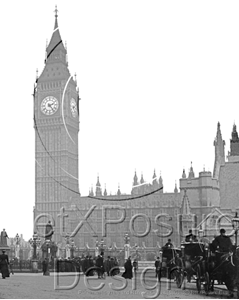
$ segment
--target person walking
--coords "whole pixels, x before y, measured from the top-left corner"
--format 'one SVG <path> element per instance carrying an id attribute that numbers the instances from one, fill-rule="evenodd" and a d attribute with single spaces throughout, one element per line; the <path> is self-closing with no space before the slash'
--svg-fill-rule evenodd
<path id="1" fill-rule="evenodd" d="M 122 277 L 124 277 L 125 279 L 129 278 L 127 279 L 132 279 L 133 277 L 132 269 L 133 267 L 131 262 L 131 258 L 129 255 L 129 257 L 125 263 L 124 266 L 125 270 L 123 274 L 122 273 Z"/>
<path id="2" fill-rule="evenodd" d="M 6 253 L 5 255 L 5 250 L 2 250 L 2 254 L 0 256 L 0 267 L 2 275 L 2 278 L 5 279 L 5 278 L 10 276 L 8 267 L 9 263 L 8 255 Z"/>
<path id="3" fill-rule="evenodd" d="M 133 267 L 134 275 L 136 278 L 136 273 L 138 269 L 138 263 L 136 257 L 133 262 Z"/>
<path id="4" fill-rule="evenodd" d="M 48 264 L 47 258 L 45 258 L 42 263 L 42 266 L 43 270 L 42 268 L 43 274 L 44 275 L 46 275 Z"/>
<path id="5" fill-rule="evenodd" d="M 159 274 L 160 262 L 160 260 L 158 256 L 155 261 L 155 277 L 157 278 Z"/>
<path id="6" fill-rule="evenodd" d="M 100 255 L 99 254 L 96 260 L 96 264 L 98 276 L 99 279 L 103 278 L 104 272 L 104 270 L 103 257 Z"/>
<path id="7" fill-rule="evenodd" d="M 109 276 L 110 268 L 111 270 L 110 265 L 110 256 L 108 256 L 106 260 L 104 262 L 104 267 L 105 271 L 107 274 L 107 276 Z"/>

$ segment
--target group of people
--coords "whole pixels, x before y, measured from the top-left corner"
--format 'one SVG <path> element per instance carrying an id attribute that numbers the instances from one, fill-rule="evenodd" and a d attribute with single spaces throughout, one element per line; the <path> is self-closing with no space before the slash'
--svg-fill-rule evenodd
<path id="1" fill-rule="evenodd" d="M 109 276 L 114 276 L 120 274 L 119 262 L 116 257 L 112 257 L 108 256 L 105 260 L 102 252 L 101 254 L 96 257 L 88 256 L 76 257 L 72 259 L 58 259 L 57 272 L 63 271 L 61 265 L 61 261 L 64 262 L 64 271 L 74 271 L 76 266 L 77 272 L 83 272 L 83 274 L 87 276 L 91 276 L 98 275 L 98 279 L 104 279 L 106 275 Z M 138 268 L 138 263 L 135 258 L 132 263 L 130 255 L 124 265 L 124 271 L 122 275 L 125 279 L 133 279 L 133 269 L 135 272 Z"/>
<path id="2" fill-rule="evenodd" d="M 112 257 L 108 256 L 105 260 L 103 254 L 103 252 L 93 259 L 91 256 L 86 256 L 86 258 L 83 258 L 82 263 L 82 269 L 83 273 L 87 276 L 93 276 L 96 271 L 97 274 L 99 279 L 100 278 L 104 278 L 105 274 L 105 273 L 109 276 L 113 276 L 119 273 L 119 264 L 116 258 L 117 257 Z"/>
<path id="3" fill-rule="evenodd" d="M 108 256 L 105 260 L 102 252 L 101 254 L 96 257 L 88 256 L 76 257 L 73 259 L 67 259 L 62 260 L 64 263 L 64 270 L 72 271 L 76 267 L 78 272 L 82 271 L 85 276 L 91 276 L 98 275 L 99 280 L 106 277 L 104 276 L 114 276 L 120 273 L 119 263 L 116 257 L 112 257 Z M 130 255 L 124 265 L 124 271 L 122 275 L 125 279 L 133 279 L 133 268 L 135 272 L 138 267 L 138 263 L 135 258 L 132 263 Z M 57 270 L 58 272 L 63 271 L 61 267 L 61 259 L 58 260 Z M 70 263 L 68 267 L 71 266 L 70 270 L 66 269 L 66 262 Z"/>
<path id="4" fill-rule="evenodd" d="M 226 235 L 226 232 L 224 228 L 220 228 L 220 235 L 214 237 L 214 238 L 210 245 L 210 249 L 212 253 L 228 253 L 233 250 L 233 245 L 229 236 Z M 198 242 L 197 236 L 193 234 L 192 230 L 190 229 L 188 234 L 185 238 L 185 242 Z M 162 248 L 162 250 L 175 248 L 170 238 L 167 242 Z M 160 266 L 160 257 L 157 257 L 155 261 L 155 268 L 156 276 L 157 278 L 158 274 Z M 220 257 L 220 256 L 221 255 L 217 256 Z"/>
<path id="5" fill-rule="evenodd" d="M 98 255 L 95 262 L 96 267 L 100 268 L 99 269 L 98 274 L 98 278 L 103 278 L 105 273 L 108 275 L 106 276 L 113 276 L 118 274 L 119 272 L 119 263 L 117 259 L 109 256 L 104 260 L 103 256 L 102 255 Z"/>
<path id="6" fill-rule="evenodd" d="M 223 228 L 221 228 L 220 231 L 220 235 L 214 237 L 214 238 L 211 243 L 210 247 L 212 252 L 215 253 L 216 251 L 219 252 L 223 252 L 223 253 L 232 251 L 233 249 L 233 245 L 231 240 L 229 236 L 226 235 L 226 230 Z M 192 230 L 189 230 L 189 234 L 186 236 L 185 241 L 188 242 L 198 242 L 197 236 L 192 233 Z"/>
<path id="7" fill-rule="evenodd" d="M 109 276 L 113 276 L 119 273 L 119 263 L 116 257 L 112 257 L 108 256 L 105 260 L 103 253 L 101 253 L 95 257 L 82 255 L 81 257 L 76 257 L 72 259 L 65 259 L 64 262 L 64 271 L 74 271 L 76 267 L 78 272 L 82 272 L 87 276 L 92 276 L 96 274 L 98 275 L 98 278 L 104 278 L 105 274 Z M 63 271 L 60 264 L 61 260 L 60 258 L 58 261 L 58 272 Z M 68 262 L 71 264 L 66 264 L 66 262 Z"/>

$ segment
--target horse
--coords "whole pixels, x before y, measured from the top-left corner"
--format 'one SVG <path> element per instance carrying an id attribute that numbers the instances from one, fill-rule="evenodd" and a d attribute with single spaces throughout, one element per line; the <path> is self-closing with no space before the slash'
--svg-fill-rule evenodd
<path id="1" fill-rule="evenodd" d="M 208 269 L 210 286 L 209 284 L 209 290 L 214 291 L 214 281 L 217 280 L 220 284 L 225 284 L 229 292 L 229 296 L 233 298 L 234 290 L 237 287 L 237 297 L 239 297 L 239 247 L 235 247 L 229 252 L 222 252 L 216 251 L 210 255 L 207 268 Z"/>

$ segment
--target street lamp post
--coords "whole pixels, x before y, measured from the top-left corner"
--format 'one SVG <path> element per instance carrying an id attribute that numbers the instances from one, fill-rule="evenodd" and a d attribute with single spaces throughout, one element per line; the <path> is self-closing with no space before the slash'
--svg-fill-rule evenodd
<path id="1" fill-rule="evenodd" d="M 200 225 L 200 229 L 198 231 L 199 242 L 202 242 L 202 239 L 204 235 L 204 232 L 201 226 Z"/>
<path id="2" fill-rule="evenodd" d="M 50 249 L 49 245 L 50 247 L 50 243 L 51 241 L 47 239 L 46 238 L 45 242 L 47 250 L 46 253 L 46 270 L 44 274 L 44 275 L 49 276 L 50 274 L 49 270 L 50 254 Z"/>
<path id="3" fill-rule="evenodd" d="M 232 220 L 232 226 L 234 230 L 235 234 L 235 246 L 237 246 L 237 235 L 239 228 L 239 219 L 238 214 L 239 213 L 235 212 L 235 215 L 233 219 Z"/>
<path id="4" fill-rule="evenodd" d="M 100 255 L 99 250 L 99 245 L 98 238 L 95 243 L 95 257 L 98 257 L 99 253 Z"/>
<path id="5" fill-rule="evenodd" d="M 33 252 L 32 259 L 37 259 L 37 248 L 40 244 L 41 241 L 36 232 L 34 232 L 33 236 L 34 237 L 30 239 L 29 242 L 30 244 L 33 248 Z"/>
<path id="6" fill-rule="evenodd" d="M 18 259 L 20 259 L 20 252 L 19 254 L 20 250 L 19 252 L 20 248 L 20 238 L 18 233 L 17 232 L 15 239 L 16 240 L 15 247 L 15 257 Z"/>
<path id="7" fill-rule="evenodd" d="M 71 259 L 75 258 L 74 257 L 75 244 L 73 239 L 71 239 Z"/>
<path id="8" fill-rule="evenodd" d="M 66 233 L 65 238 L 66 244 L 65 249 L 66 255 L 66 259 L 70 258 L 71 257 L 71 253 L 69 252 L 71 252 L 70 247 L 70 234 L 68 233 Z"/>
<path id="9" fill-rule="evenodd" d="M 104 255 L 104 239 L 102 238 L 100 242 L 100 255 L 101 253 L 103 257 Z"/>
<path id="10" fill-rule="evenodd" d="M 39 246 L 41 242 L 41 241 L 36 232 L 34 232 L 33 236 L 34 237 L 29 240 L 30 245 L 33 247 L 32 264 L 32 271 L 35 273 L 39 272 L 38 271 L 38 267 L 37 250 L 37 246 Z"/>
<path id="11" fill-rule="evenodd" d="M 130 255 L 130 243 L 129 245 L 130 238 L 128 234 L 126 232 L 124 239 L 125 243 L 124 247 L 125 251 L 125 260 L 127 260 Z"/>

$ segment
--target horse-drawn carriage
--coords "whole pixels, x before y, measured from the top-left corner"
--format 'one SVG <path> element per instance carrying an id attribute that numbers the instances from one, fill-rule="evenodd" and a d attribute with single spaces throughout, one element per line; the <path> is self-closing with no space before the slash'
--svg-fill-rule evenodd
<path id="1" fill-rule="evenodd" d="M 230 295 L 232 296 L 235 289 L 237 289 L 237 295 L 239 298 L 239 247 L 234 246 L 230 252 L 221 252 L 217 250 L 214 252 L 210 244 L 209 249 L 209 253 L 207 261 L 207 268 L 209 275 L 209 290 L 212 291 L 214 290 L 214 284 L 215 280 L 221 284 L 225 284 L 228 290 Z"/>
<path id="2" fill-rule="evenodd" d="M 190 282 L 193 278 L 196 282 L 196 286 L 199 294 L 203 287 L 207 296 L 209 292 L 214 290 L 214 284 L 215 280 L 221 284 L 225 284 L 231 296 L 232 296 L 236 288 L 237 290 L 237 296 L 239 299 L 239 247 L 234 247 L 231 252 L 226 252 L 212 251 L 211 244 L 195 242 L 185 242 L 181 244 L 181 255 L 176 257 L 175 264 L 177 265 L 170 270 L 175 276 L 177 288 L 186 288 L 186 281 Z"/>
<path id="3" fill-rule="evenodd" d="M 160 252 L 160 258 L 159 273 L 158 273 L 160 278 L 162 277 L 166 277 L 169 279 L 173 278 L 174 276 L 174 274 L 170 271 L 176 266 L 176 262 L 178 258 L 181 254 L 181 250 L 177 248 L 173 248 L 163 247 L 161 251 Z"/>
<path id="4" fill-rule="evenodd" d="M 197 242 L 185 242 L 181 244 L 181 255 L 176 261 L 176 267 L 170 271 L 175 273 L 176 279 L 176 284 L 178 288 L 185 288 L 186 281 L 190 282 L 193 277 L 196 281 L 196 285 L 199 293 L 201 289 L 202 284 L 207 295 L 209 289 L 210 281 L 209 277 L 208 262 L 208 249 L 203 243 Z"/>

